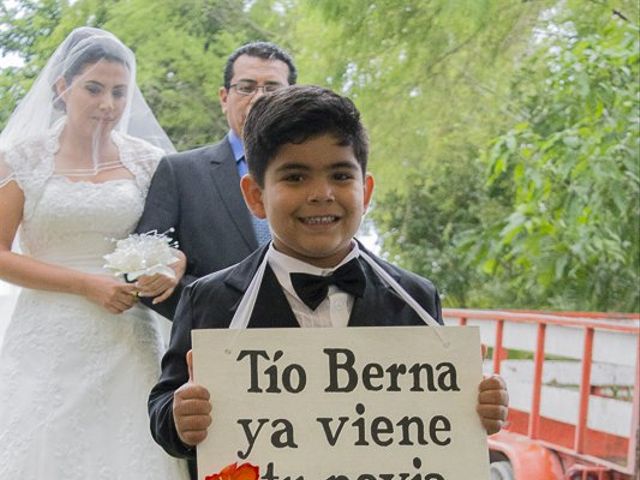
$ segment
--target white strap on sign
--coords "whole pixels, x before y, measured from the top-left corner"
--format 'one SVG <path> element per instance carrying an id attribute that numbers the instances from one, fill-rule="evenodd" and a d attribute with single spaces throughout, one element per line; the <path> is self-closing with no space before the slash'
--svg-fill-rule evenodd
<path id="1" fill-rule="evenodd" d="M 361 251 L 360 255 L 373 269 L 380 277 L 388 283 L 395 292 L 399 294 L 402 298 L 418 315 L 427 325 L 435 327 L 440 327 L 441 325 L 406 291 L 397 281 L 368 255 Z"/>
<path id="2" fill-rule="evenodd" d="M 247 328 L 257 297 L 263 278 L 267 263 L 267 255 L 265 255 L 246 291 L 232 319 L 229 329 L 243 329 Z"/>
<path id="3" fill-rule="evenodd" d="M 243 329 L 247 328 L 257 297 L 268 261 L 268 255 L 265 255 L 246 291 L 236 311 L 228 329 Z M 390 275 L 368 255 L 360 250 L 360 255 L 385 282 L 408 304 L 427 325 L 434 327 L 442 327 L 391 275 Z M 445 347 L 449 347 L 449 342 L 441 336 L 439 330 L 437 334 Z"/>

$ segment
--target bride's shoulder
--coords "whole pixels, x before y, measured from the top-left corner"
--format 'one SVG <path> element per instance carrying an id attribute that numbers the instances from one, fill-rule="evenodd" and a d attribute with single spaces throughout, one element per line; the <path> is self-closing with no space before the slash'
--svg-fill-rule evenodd
<path id="1" fill-rule="evenodd" d="M 140 160 L 140 157 L 151 159 L 157 159 L 157 162 L 164 155 L 164 151 L 143 139 L 119 132 L 114 132 L 114 139 L 119 146 L 122 155 L 129 155 L 139 157 L 135 160 Z"/>
<path id="2" fill-rule="evenodd" d="M 26 138 L 8 148 L 0 151 L 0 162 L 5 168 L 9 169 L 18 177 L 28 174 L 32 176 L 37 172 L 46 170 L 50 170 L 52 159 L 57 147 L 57 138 L 48 132 Z"/>
<path id="3" fill-rule="evenodd" d="M 165 154 L 163 150 L 142 139 L 118 132 L 113 132 L 113 138 L 119 148 L 121 161 L 134 175 L 137 183 L 143 192 L 147 191 L 151 179 L 155 171 L 160 160 Z"/>

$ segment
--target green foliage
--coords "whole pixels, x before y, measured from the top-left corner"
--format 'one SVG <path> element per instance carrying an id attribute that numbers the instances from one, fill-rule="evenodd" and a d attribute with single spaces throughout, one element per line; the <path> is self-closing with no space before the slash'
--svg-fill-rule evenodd
<path id="1" fill-rule="evenodd" d="M 178 2 L 157 2 L 153 0 L 79 0 L 69 7 L 68 1 L 54 0 L 35 2 L 22 0 L 14 10 L 2 6 L 0 23 L 0 52 L 18 52 L 26 60 L 23 68 L 0 70 L 0 125 L 4 123 L 43 65 L 57 46 L 73 28 L 84 25 L 100 27 L 113 32 L 136 53 L 138 64 L 138 84 L 157 117 L 178 150 L 182 150 L 217 141 L 227 132 L 228 128 L 219 106 L 218 93 L 227 56 L 241 44 L 257 39 L 270 40 L 273 34 L 258 25 L 242 0 L 182 0 Z M 263 20 L 267 19 L 267 12 L 263 12 Z"/>
<path id="2" fill-rule="evenodd" d="M 3 55 L 7 53 L 18 53 L 27 63 L 24 68 L 13 67 L 0 70 L 0 125 L 4 125 L 17 103 L 27 92 L 31 84 L 46 61 L 48 55 L 43 58 L 40 52 L 44 48 L 50 55 L 55 47 L 47 49 L 47 43 L 60 20 L 67 7 L 67 2 L 58 0 L 46 0 L 41 2 L 31 1 L 24 1 L 11 6 L 0 2 L 0 51 Z"/>
<path id="3" fill-rule="evenodd" d="M 407 266 L 412 270 L 421 273 L 434 280 L 444 301 L 450 305 L 466 305 L 470 303 L 469 293 L 479 277 L 473 269 L 461 262 L 459 253 L 452 246 L 458 232 L 468 230 L 477 226 L 477 222 L 469 210 L 469 204 L 478 201 L 478 190 L 473 187 L 481 173 L 476 167 L 460 163 L 446 163 L 439 166 L 437 178 L 432 178 L 433 171 L 423 175 L 416 175 L 411 185 L 407 186 L 406 195 L 396 190 L 386 195 L 382 204 L 375 207 L 374 214 L 379 232 L 384 225 L 384 233 L 381 234 L 389 259 L 395 263 Z M 452 190 L 450 181 L 437 179 L 455 179 L 457 187 Z"/>
<path id="4" fill-rule="evenodd" d="M 312 3 L 323 8 L 328 18 L 339 25 L 339 38 L 335 41 L 318 38 L 312 43 L 321 54 L 333 56 L 334 66 L 325 70 L 329 86 L 349 94 L 356 102 L 369 129 L 372 144 L 371 167 L 375 174 L 385 180 L 379 184 L 379 196 L 395 189 L 402 192 L 409 178 L 424 173 L 440 162 L 469 162 L 468 147 L 486 136 L 482 123 L 488 115 L 500 115 L 500 107 L 496 108 L 502 80 L 485 67 L 492 63 L 497 70 L 510 68 L 514 48 L 518 50 L 519 42 L 515 31 L 536 11 L 527 6 L 514 8 L 511 1 L 486 1 L 470 0 L 425 2 L 416 0 L 402 3 L 390 0 L 374 2 L 361 1 L 343 2 L 325 0 Z M 502 52 L 497 49 L 502 42 L 506 45 Z"/>
<path id="5" fill-rule="evenodd" d="M 580 34 L 572 23 L 566 23 L 558 34 L 548 36 L 513 80 L 512 101 L 518 104 L 523 113 L 521 121 L 495 140 L 483 157 L 489 166 L 487 207 L 497 203 L 504 214 L 484 219 L 481 226 L 469 232 L 460 244 L 492 280 L 500 285 L 502 293 L 494 299 L 513 306 L 532 305 L 566 309 L 638 311 L 640 276 L 640 212 L 638 86 L 639 70 L 638 26 L 607 14 L 607 8 L 591 10 L 596 20 L 589 31 L 583 17 Z"/>
<path id="6" fill-rule="evenodd" d="M 63 0 L 44 0 L 42 1 L 23 1 L 11 6 L 3 2 L 0 6 L 0 50 L 4 52 L 11 51 L 18 51 L 27 62 L 39 56 L 41 42 L 52 34 L 68 7 L 68 2 Z"/>

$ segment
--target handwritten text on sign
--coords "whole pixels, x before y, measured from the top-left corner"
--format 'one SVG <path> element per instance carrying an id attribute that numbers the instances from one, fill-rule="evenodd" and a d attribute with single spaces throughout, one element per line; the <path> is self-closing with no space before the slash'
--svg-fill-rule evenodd
<path id="1" fill-rule="evenodd" d="M 248 462 L 260 468 L 260 478 L 264 480 L 443 480 L 488 479 L 488 456 L 486 436 L 476 412 L 478 385 L 482 378 L 479 332 L 474 327 L 445 327 L 437 329 L 426 327 L 390 327 L 386 328 L 197 330 L 193 334 L 195 381 L 210 390 L 213 406 L 213 421 L 206 440 L 198 447 L 199 479 L 220 471 L 228 464 Z"/>

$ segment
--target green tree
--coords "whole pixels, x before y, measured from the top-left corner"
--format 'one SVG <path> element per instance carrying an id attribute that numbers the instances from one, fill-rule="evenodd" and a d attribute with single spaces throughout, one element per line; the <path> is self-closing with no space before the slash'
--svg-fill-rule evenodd
<path id="1" fill-rule="evenodd" d="M 222 82 L 222 73 L 228 54 L 242 44 L 252 40 L 273 40 L 274 34 L 263 28 L 254 19 L 256 9 L 260 11 L 262 21 L 269 22 L 269 16 L 279 17 L 276 13 L 264 8 L 263 3 L 257 2 L 250 9 L 243 0 L 182 0 L 178 2 L 159 2 L 152 0 L 79 0 L 71 5 L 65 0 L 45 0 L 41 2 L 21 0 L 14 7 L 2 6 L 0 12 L 0 53 L 19 53 L 25 61 L 24 67 L 0 70 L 0 125 L 4 123 L 54 50 L 73 28 L 85 25 L 108 29 L 115 34 L 136 53 L 138 82 L 145 97 L 177 149 L 181 150 L 216 141 L 224 135 L 228 128 L 218 102 L 218 90 Z"/>
<path id="2" fill-rule="evenodd" d="M 59 23 L 64 12 L 68 5 L 66 1 L 54 0 L 45 0 L 41 2 L 26 1 L 11 5 L 0 3 L 0 53 L 4 55 L 8 53 L 17 53 L 26 62 L 24 67 L 11 67 L 0 70 L 0 126 L 3 126 L 18 102 L 27 92 L 31 84 L 46 61 L 41 54 L 42 44 L 46 43 Z M 49 53 L 54 50 L 50 48 Z"/>
<path id="3" fill-rule="evenodd" d="M 616 14 L 606 5 L 581 3 L 555 13 L 541 32 L 540 44 L 513 81 L 511 101 L 520 107 L 521 115 L 511 128 L 495 140 L 483 157 L 489 166 L 486 203 L 479 209 L 496 213 L 482 217 L 482 225 L 460 239 L 461 249 L 466 250 L 494 285 L 500 285 L 488 297 L 504 305 L 549 307 L 559 309 L 638 311 L 640 276 L 640 187 L 638 95 L 639 60 L 638 26 Z"/>

